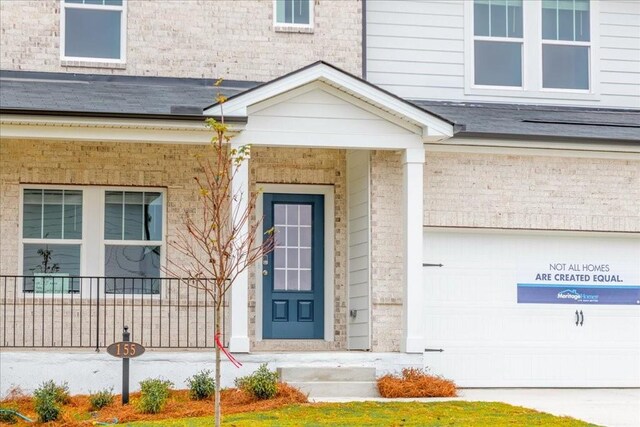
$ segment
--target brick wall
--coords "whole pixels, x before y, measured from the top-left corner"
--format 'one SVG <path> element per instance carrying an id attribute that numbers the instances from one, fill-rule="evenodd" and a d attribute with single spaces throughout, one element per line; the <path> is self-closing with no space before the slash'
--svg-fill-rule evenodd
<path id="1" fill-rule="evenodd" d="M 388 151 L 372 151 L 371 163 L 371 291 L 372 351 L 399 351 L 402 334 L 402 310 L 404 273 L 403 262 L 403 248 L 402 205 L 403 201 L 401 153 Z"/>
<path id="2" fill-rule="evenodd" d="M 585 231 L 640 231 L 640 162 L 636 160 L 620 160 L 587 158 L 445 153 L 427 153 L 425 169 L 425 204 L 424 221 L 426 225 L 440 226 L 491 227 L 506 228 L 549 229 Z"/>
<path id="3" fill-rule="evenodd" d="M 427 152 L 424 177 L 425 197 L 424 224 L 430 226 L 527 229 L 549 229 L 583 231 L 611 231 L 640 232 L 640 162 L 636 160 L 620 160 L 589 158 Z M 373 351 L 396 351 L 400 349 L 403 292 L 401 207 L 402 199 L 402 175 L 401 152 L 378 151 L 372 153 L 372 237 L 372 289 Z"/>
<path id="4" fill-rule="evenodd" d="M 167 240 L 174 239 L 186 206 L 197 206 L 198 198 L 191 179 L 199 172 L 193 156 L 207 152 L 207 147 L 201 146 L 83 142 L 64 142 L 2 139 L 0 146 L 0 274 L 21 274 L 18 270 L 18 258 L 21 254 L 19 230 L 20 184 L 28 183 L 43 184 L 165 187 L 167 192 Z M 277 340 L 253 344 L 255 350 L 333 350 L 346 348 L 346 211 L 345 150 L 335 150 L 253 148 L 250 166 L 251 180 L 254 191 L 259 183 L 315 184 L 335 185 L 335 234 L 334 299 L 333 303 L 335 340 L 331 342 L 309 342 Z M 255 336 L 255 277 L 251 273 L 250 284 L 250 336 Z M 171 247 L 166 246 L 167 257 L 179 262 L 181 258 Z"/>
<path id="5" fill-rule="evenodd" d="M 96 68 L 86 63 L 67 65 L 60 63 L 60 1 L 56 0 L 0 1 L 0 69 L 16 70 L 156 76 L 197 77 L 266 81 L 318 60 L 325 60 L 358 76 L 361 71 L 361 0 L 315 0 L 314 15 L 315 25 L 312 33 L 275 32 L 273 26 L 273 1 L 192 0 L 152 1 L 131 0 L 127 2 L 127 39 L 126 66 Z"/>
<path id="6" fill-rule="evenodd" d="M 162 145 L 88 142 L 64 142 L 3 139 L 0 143 L 0 242 L 0 274 L 20 274 L 17 270 L 19 251 L 19 208 L 20 184 L 99 185 L 165 187 L 167 192 L 167 236 L 174 236 L 184 212 L 184 208 L 197 202 L 197 193 L 194 189 L 192 179 L 199 171 L 193 155 L 205 153 L 207 146 Z M 167 247 L 167 255 L 172 256 L 172 249 Z"/>

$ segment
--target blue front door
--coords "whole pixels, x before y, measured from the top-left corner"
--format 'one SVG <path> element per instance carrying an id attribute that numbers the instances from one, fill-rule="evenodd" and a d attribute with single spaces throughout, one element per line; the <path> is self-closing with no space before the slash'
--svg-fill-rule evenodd
<path id="1" fill-rule="evenodd" d="M 274 228 L 276 242 L 274 251 L 268 255 L 263 266 L 263 339 L 324 339 L 324 195 L 264 193 L 264 231 Z"/>

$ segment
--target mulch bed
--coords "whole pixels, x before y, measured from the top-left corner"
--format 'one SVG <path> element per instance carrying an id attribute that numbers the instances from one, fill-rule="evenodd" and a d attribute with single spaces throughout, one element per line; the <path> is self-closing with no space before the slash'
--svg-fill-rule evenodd
<path id="1" fill-rule="evenodd" d="M 54 426 L 88 426 L 97 421 L 104 422 L 110 422 L 117 418 L 119 424 L 134 421 L 209 416 L 213 415 L 213 398 L 200 401 L 190 400 L 188 390 L 173 390 L 163 410 L 157 414 L 143 414 L 138 411 L 137 404 L 140 393 L 130 393 L 130 405 L 121 406 L 121 395 L 115 395 L 112 404 L 96 412 L 91 412 L 88 395 L 78 395 L 71 397 L 71 401 L 62 407 L 61 417 L 58 421 L 39 425 Z M 221 399 L 222 413 L 227 414 L 275 409 L 291 404 L 308 402 L 306 395 L 285 383 L 279 383 L 277 394 L 273 399 L 265 400 L 259 400 L 238 389 L 226 389 L 221 392 Z M 0 402 L 2 407 L 17 408 L 18 412 L 34 420 L 37 419 L 32 398 L 15 393 Z M 32 424 L 20 420 L 15 426 L 38 425 L 39 423 Z"/>
<path id="2" fill-rule="evenodd" d="M 394 375 L 390 374 L 380 377 L 377 381 L 377 385 L 381 396 L 387 398 L 407 398 L 430 397 L 457 397 L 457 389 L 456 384 L 452 381 L 435 375 L 431 375 L 420 369 L 414 368 L 405 368 L 400 375 Z"/>

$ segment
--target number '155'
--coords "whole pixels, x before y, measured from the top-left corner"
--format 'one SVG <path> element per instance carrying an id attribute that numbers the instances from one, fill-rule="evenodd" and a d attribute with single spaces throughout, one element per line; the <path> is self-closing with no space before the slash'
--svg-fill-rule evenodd
<path id="1" fill-rule="evenodd" d="M 136 353 L 136 345 L 133 343 L 130 344 L 126 343 L 118 343 L 116 346 L 116 356 L 134 356 Z"/>

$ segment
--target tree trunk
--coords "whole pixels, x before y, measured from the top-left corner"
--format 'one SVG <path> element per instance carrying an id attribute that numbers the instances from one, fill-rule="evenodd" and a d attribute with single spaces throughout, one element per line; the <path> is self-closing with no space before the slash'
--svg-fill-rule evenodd
<path id="1" fill-rule="evenodd" d="M 220 385 L 221 377 L 221 349 L 216 343 L 215 350 L 215 354 L 216 358 L 215 363 L 215 409 L 214 407 L 215 415 L 215 427 L 220 427 L 221 423 L 221 406 L 220 397 L 221 383 Z M 221 321 L 222 313 L 222 305 L 218 303 L 214 304 L 215 310 L 215 330 L 216 336 L 220 336 L 222 320 Z M 222 343 L 222 336 L 220 340 Z"/>

